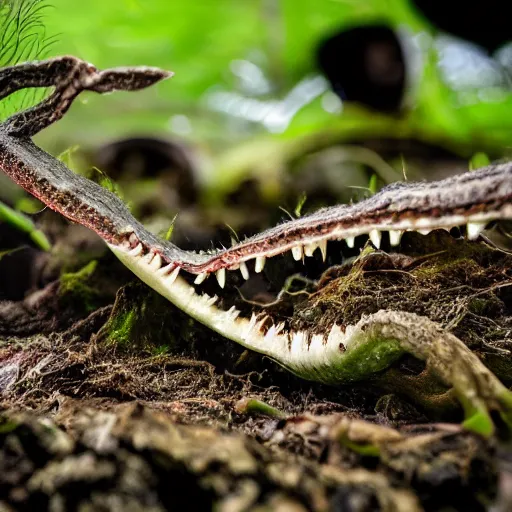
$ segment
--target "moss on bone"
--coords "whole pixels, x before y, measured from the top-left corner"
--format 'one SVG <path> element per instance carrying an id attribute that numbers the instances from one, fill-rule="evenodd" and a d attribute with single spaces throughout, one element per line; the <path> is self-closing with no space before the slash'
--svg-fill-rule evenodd
<path id="1" fill-rule="evenodd" d="M 345 384 L 362 380 L 371 377 L 377 373 L 387 368 L 406 352 L 400 345 L 400 341 L 378 337 L 369 337 L 361 336 L 356 342 L 352 344 L 346 352 L 340 354 L 339 360 L 331 364 L 327 367 L 319 368 L 309 374 L 302 372 L 297 374 L 302 377 L 330 384 Z"/>

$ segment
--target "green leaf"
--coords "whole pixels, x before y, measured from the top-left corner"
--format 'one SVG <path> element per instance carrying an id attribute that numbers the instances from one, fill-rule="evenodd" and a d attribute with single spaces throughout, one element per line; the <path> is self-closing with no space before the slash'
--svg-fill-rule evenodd
<path id="1" fill-rule="evenodd" d="M 369 192 L 370 190 L 371 195 L 374 195 L 378 190 L 378 178 L 376 174 L 373 174 L 370 178 L 368 186 Z"/>
<path id="2" fill-rule="evenodd" d="M 478 152 L 474 154 L 470 160 L 469 165 L 469 170 L 471 171 L 488 165 L 491 163 L 489 158 L 487 154 L 483 152 Z"/>
<path id="3" fill-rule="evenodd" d="M 4 221 L 20 231 L 28 234 L 37 247 L 45 251 L 49 251 L 52 246 L 42 231 L 38 231 L 31 219 L 21 213 L 14 210 L 3 203 L 0 202 L 0 221 Z"/>
<path id="4" fill-rule="evenodd" d="M 297 218 L 301 216 L 302 209 L 307 199 L 307 196 L 305 192 L 303 192 L 299 199 L 294 211 L 295 215 Z"/>

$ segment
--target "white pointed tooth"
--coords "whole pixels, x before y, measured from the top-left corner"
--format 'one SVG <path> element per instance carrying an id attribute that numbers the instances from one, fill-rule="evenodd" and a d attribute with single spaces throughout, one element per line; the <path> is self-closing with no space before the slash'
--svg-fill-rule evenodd
<path id="1" fill-rule="evenodd" d="M 264 315 L 264 316 L 258 323 L 257 321 L 256 327 L 258 331 L 262 331 L 263 328 L 268 318 L 268 315 Z"/>
<path id="2" fill-rule="evenodd" d="M 216 295 L 207 300 L 206 303 L 209 306 L 213 306 L 218 299 L 218 296 Z"/>
<path id="3" fill-rule="evenodd" d="M 380 248 L 381 242 L 381 233 L 378 229 L 374 229 L 369 232 L 369 237 L 374 246 L 378 249 Z"/>
<path id="4" fill-rule="evenodd" d="M 322 256 L 322 260 L 325 262 L 326 261 L 327 253 L 327 240 L 323 240 L 319 242 L 318 245 L 321 251 Z"/>
<path id="5" fill-rule="evenodd" d="M 131 256 L 136 257 L 140 255 L 142 253 L 143 247 L 141 243 L 139 243 L 136 247 L 130 250 L 128 254 Z"/>
<path id="6" fill-rule="evenodd" d="M 241 311 L 237 310 L 235 306 L 231 306 L 231 308 L 225 313 L 229 316 L 230 316 L 232 320 L 234 320 L 239 316 L 240 312 Z"/>
<path id="7" fill-rule="evenodd" d="M 419 229 L 416 231 L 422 235 L 428 235 L 432 230 L 433 229 L 426 228 L 424 229 Z"/>
<path id="8" fill-rule="evenodd" d="M 173 268 L 173 263 L 169 263 L 168 265 L 162 267 L 156 271 L 156 274 L 159 276 L 163 276 L 169 273 Z"/>
<path id="9" fill-rule="evenodd" d="M 468 222 L 467 225 L 467 236 L 469 240 L 473 240 L 477 239 L 481 232 L 485 229 L 486 225 L 486 223 L 478 222 Z"/>
<path id="10" fill-rule="evenodd" d="M 333 324 L 327 338 L 327 343 L 336 343 L 341 349 L 345 348 L 346 343 L 347 342 L 343 343 L 345 331 L 341 327 L 336 324 Z"/>
<path id="11" fill-rule="evenodd" d="M 403 235 L 403 231 L 399 230 L 389 230 L 389 235 L 390 245 L 393 246 L 398 246 L 400 243 L 402 235 Z"/>
<path id="12" fill-rule="evenodd" d="M 155 254 L 152 252 L 148 252 L 143 256 L 141 261 L 147 265 L 151 265 L 150 264 Z"/>
<path id="13" fill-rule="evenodd" d="M 264 337 L 265 341 L 268 341 L 266 342 L 273 340 L 276 334 L 276 328 L 273 324 L 268 330 Z"/>
<path id="14" fill-rule="evenodd" d="M 246 339 L 250 334 L 256 323 L 256 315 L 253 313 L 251 316 L 251 318 L 247 325 L 247 326 L 243 334 L 242 335 L 243 339 Z"/>
<path id="15" fill-rule="evenodd" d="M 170 286 L 173 284 L 177 277 L 179 273 L 180 269 L 180 267 L 176 267 L 169 276 L 165 279 L 165 283 L 169 286 Z"/>
<path id="16" fill-rule="evenodd" d="M 276 327 L 276 329 L 275 334 L 277 335 L 283 330 L 285 326 L 284 322 L 280 322 Z"/>
<path id="17" fill-rule="evenodd" d="M 294 259 L 297 261 L 301 260 L 303 256 L 303 249 L 301 245 L 299 245 L 292 248 L 291 251 Z"/>
<path id="18" fill-rule="evenodd" d="M 198 274 L 195 279 L 194 282 L 194 284 L 198 285 L 205 281 L 206 279 L 209 275 L 209 273 L 205 272 L 204 273 Z"/>
<path id="19" fill-rule="evenodd" d="M 304 255 L 307 257 L 312 257 L 314 252 L 318 246 L 316 243 L 311 243 L 304 246 Z"/>
<path id="20" fill-rule="evenodd" d="M 355 237 L 347 237 L 345 240 L 348 247 L 350 248 L 354 248 L 355 242 Z"/>
<path id="21" fill-rule="evenodd" d="M 298 351 L 304 348 L 305 341 L 307 340 L 307 336 L 305 332 L 303 331 L 295 331 L 292 336 L 290 348 L 291 351 L 297 350 Z"/>
<path id="22" fill-rule="evenodd" d="M 218 283 L 221 288 L 224 288 L 226 279 L 226 270 L 225 268 L 221 268 L 216 272 L 216 276 Z"/>
<path id="23" fill-rule="evenodd" d="M 245 280 L 248 280 L 250 276 L 248 268 L 245 262 L 240 262 L 239 268 L 242 276 Z"/>
<path id="24" fill-rule="evenodd" d="M 155 271 L 155 272 L 161 268 L 162 264 L 162 260 L 160 255 L 158 254 L 156 254 L 152 260 L 150 264 L 150 266 L 151 270 Z"/>
<path id="25" fill-rule="evenodd" d="M 257 256 L 255 260 L 255 272 L 257 273 L 261 273 L 265 265 L 266 259 L 266 257 L 264 256 Z"/>

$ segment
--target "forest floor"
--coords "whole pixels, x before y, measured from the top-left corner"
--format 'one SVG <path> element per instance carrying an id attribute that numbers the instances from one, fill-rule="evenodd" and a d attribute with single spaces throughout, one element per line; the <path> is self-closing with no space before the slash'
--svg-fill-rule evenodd
<path id="1" fill-rule="evenodd" d="M 249 352 L 195 322 L 136 279 L 122 266 L 95 235 L 78 226 L 68 225 L 48 211 L 45 225 L 53 227 L 54 250 L 50 254 L 23 248 L 0 259 L 4 301 L 0 303 L 0 510 L 123 510 L 210 509 L 213 503 L 217 510 L 341 510 L 345 511 L 486 510 L 512 510 L 512 451 L 508 443 L 508 429 L 497 421 L 496 434 L 487 438 L 462 428 L 463 410 L 444 385 L 432 378 L 423 362 L 407 355 L 372 379 L 333 387 L 300 380 L 267 358 Z M 315 297 L 321 316 L 337 316 L 349 323 L 381 309 L 407 310 L 430 318 L 460 338 L 506 386 L 512 385 L 512 256 L 481 242 L 469 242 L 442 231 L 425 236 L 408 232 L 395 254 L 366 247 L 361 255 L 325 271 Z"/>

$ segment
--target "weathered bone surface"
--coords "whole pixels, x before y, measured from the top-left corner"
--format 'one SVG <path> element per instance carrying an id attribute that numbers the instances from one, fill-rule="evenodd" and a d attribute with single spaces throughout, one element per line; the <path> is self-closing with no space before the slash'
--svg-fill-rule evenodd
<path id="1" fill-rule="evenodd" d="M 374 320 L 372 326 L 380 325 L 372 339 L 363 333 L 367 320 L 363 319 L 355 326 L 332 325 L 329 332 L 318 334 L 288 330 L 282 322 L 268 326 L 267 320 L 254 315 L 245 319 L 234 306 L 226 311 L 218 307 L 218 298 L 202 293 L 181 276 L 180 272 L 196 273 L 195 284 L 198 285 L 215 272 L 220 288 L 225 287 L 227 271 L 240 271 L 244 279 L 251 277 L 247 261 L 254 259 L 254 273 L 263 272 L 266 259 L 290 250 L 295 260 L 311 257 L 318 248 L 325 261 L 328 240 L 345 240 L 348 247 L 354 247 L 354 238 L 365 233 L 378 248 L 383 232 L 388 231 L 391 245 L 398 245 L 403 231 L 414 230 L 422 233 L 465 225 L 469 239 L 475 239 L 490 221 L 512 218 L 512 163 L 494 165 L 437 182 L 405 183 L 390 185 L 372 197 L 357 204 L 331 207 L 269 229 L 230 248 L 204 254 L 185 251 L 147 231 L 131 214 L 122 201 L 109 191 L 69 170 L 66 166 L 33 144 L 29 137 L 60 118 L 80 91 L 106 92 L 119 89 L 137 90 L 171 75 L 155 68 L 123 68 L 101 71 L 73 57 L 64 57 L 43 62 L 26 64 L 0 70 L 0 99 L 20 88 L 55 85 L 55 90 L 49 98 L 31 109 L 13 116 L 0 126 L 0 168 L 16 182 L 51 208 L 98 233 L 122 262 L 146 283 L 192 317 L 237 343 L 267 355 L 293 372 L 305 378 L 330 383 L 359 378 L 386 367 L 406 349 L 406 336 L 398 334 L 398 327 L 390 327 L 394 317 L 400 325 L 415 325 L 417 318 L 389 316 Z M 372 358 L 367 358 L 365 368 L 359 373 L 346 369 L 362 346 L 366 352 L 373 339 Z M 453 380 L 453 374 L 442 374 L 443 379 Z M 419 357 L 429 357 L 416 346 Z M 496 388 L 502 389 L 491 379 Z"/>

